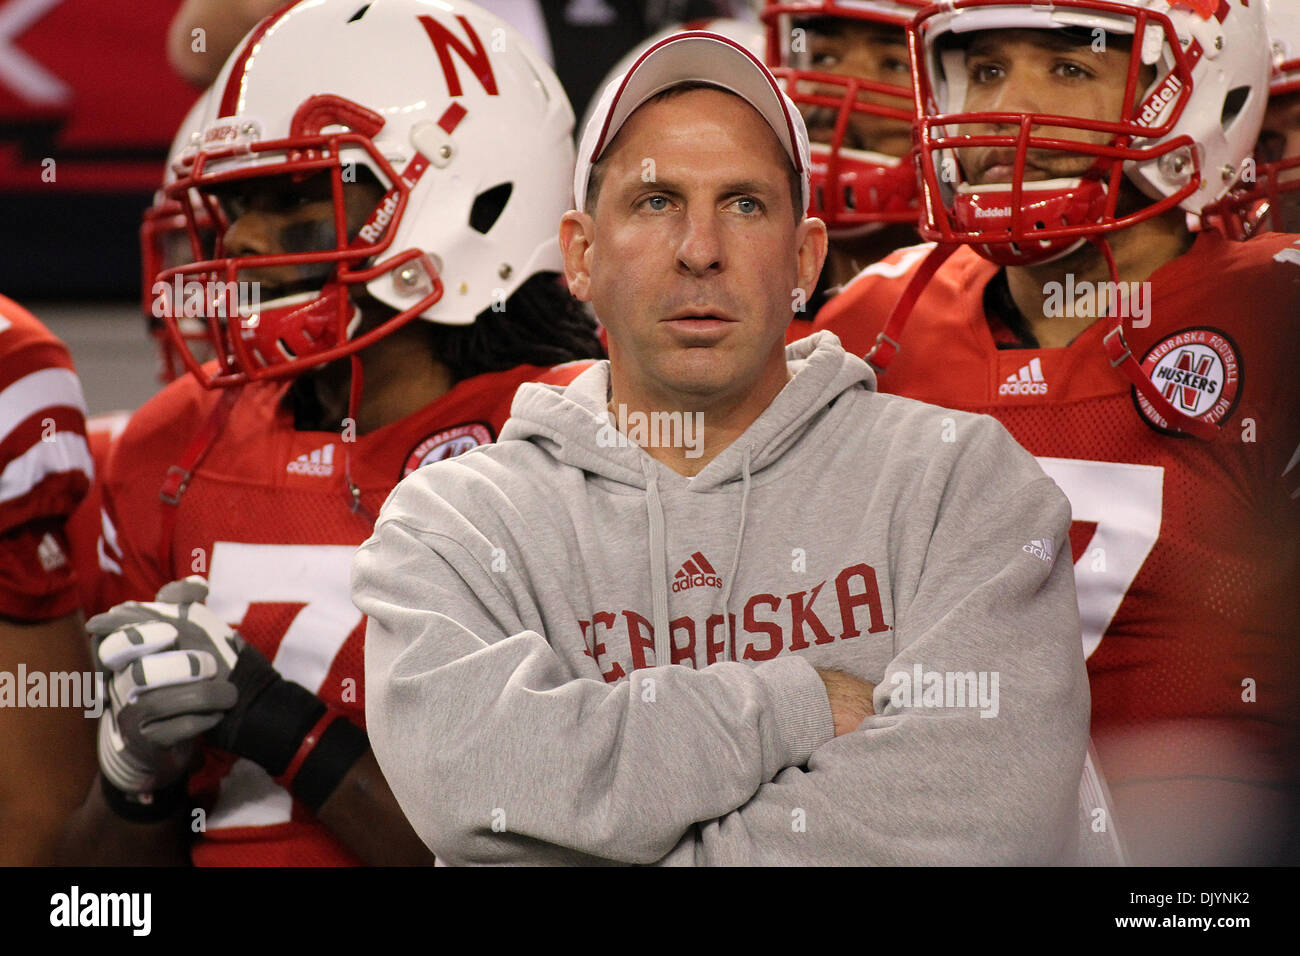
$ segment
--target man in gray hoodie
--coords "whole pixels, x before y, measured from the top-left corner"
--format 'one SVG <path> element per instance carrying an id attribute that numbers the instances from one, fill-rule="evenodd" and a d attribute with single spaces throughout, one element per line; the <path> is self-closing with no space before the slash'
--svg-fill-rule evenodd
<path id="1" fill-rule="evenodd" d="M 876 393 L 872 371 L 825 332 L 783 348 L 785 326 L 813 288 L 827 249 L 823 223 L 808 217 L 808 150 L 802 119 L 757 59 L 722 37 L 685 33 L 657 44 L 606 90 L 580 145 L 573 210 L 560 226 L 569 285 L 607 325 L 610 356 L 565 387 L 522 386 L 500 442 L 420 469 L 398 484 L 353 565 L 353 600 L 367 614 L 366 719 L 374 753 L 412 826 L 443 863 L 877 864 L 1051 862 L 1073 848 L 1089 703 L 1067 536 L 1067 499 L 996 421 Z"/>

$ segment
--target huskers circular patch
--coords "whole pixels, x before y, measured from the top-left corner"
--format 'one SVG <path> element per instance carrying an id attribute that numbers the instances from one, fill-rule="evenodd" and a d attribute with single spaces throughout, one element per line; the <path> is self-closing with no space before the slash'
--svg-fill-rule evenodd
<path id="1" fill-rule="evenodd" d="M 1141 362 L 1142 369 L 1173 407 L 1187 416 L 1217 425 L 1230 416 L 1238 401 L 1244 372 L 1236 346 L 1226 334 L 1214 328 L 1192 328 L 1180 331 L 1161 340 L 1148 351 Z M 1159 431 L 1171 434 L 1180 434 L 1134 387 L 1132 392 L 1135 403 L 1144 418 Z"/>
<path id="2" fill-rule="evenodd" d="M 477 446 L 490 443 L 494 440 L 490 427 L 481 423 L 470 423 L 443 430 L 424 439 L 415 446 L 406 458 L 402 474 L 403 479 L 419 468 L 429 463 L 455 457 Z"/>

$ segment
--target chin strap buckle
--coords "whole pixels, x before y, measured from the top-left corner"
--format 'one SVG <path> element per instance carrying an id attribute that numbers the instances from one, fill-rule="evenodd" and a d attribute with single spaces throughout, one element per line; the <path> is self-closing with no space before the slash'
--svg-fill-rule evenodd
<path id="1" fill-rule="evenodd" d="M 1131 352 L 1123 335 L 1122 326 L 1118 325 L 1103 337 L 1103 345 L 1113 367 L 1118 367 L 1131 357 Z"/>

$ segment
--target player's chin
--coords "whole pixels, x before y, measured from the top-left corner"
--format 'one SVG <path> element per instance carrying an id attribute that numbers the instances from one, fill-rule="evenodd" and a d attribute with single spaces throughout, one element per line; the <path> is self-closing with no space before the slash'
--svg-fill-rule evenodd
<path id="1" fill-rule="evenodd" d="M 853 138 L 853 144 L 845 143 L 850 148 L 878 153 L 899 158 L 906 156 L 911 147 L 911 128 L 906 125 L 896 128 L 892 124 L 882 125 L 873 127 L 869 126 L 858 130 Z"/>

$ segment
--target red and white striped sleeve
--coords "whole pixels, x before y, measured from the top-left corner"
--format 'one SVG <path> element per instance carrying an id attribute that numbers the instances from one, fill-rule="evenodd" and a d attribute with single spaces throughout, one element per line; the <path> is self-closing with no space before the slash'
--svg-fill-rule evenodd
<path id="1" fill-rule="evenodd" d="M 91 487 L 94 471 L 86 436 L 84 397 L 67 349 L 30 314 L 10 300 L 0 296 L 0 615 L 23 620 L 48 620 L 71 613 L 78 605 L 75 579 L 64 524 Z"/>

